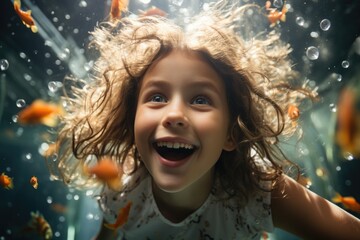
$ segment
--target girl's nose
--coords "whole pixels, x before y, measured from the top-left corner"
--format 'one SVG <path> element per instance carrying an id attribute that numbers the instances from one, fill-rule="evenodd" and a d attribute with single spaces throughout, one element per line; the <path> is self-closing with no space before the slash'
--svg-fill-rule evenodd
<path id="1" fill-rule="evenodd" d="M 166 112 L 164 117 L 163 120 L 163 126 L 167 128 L 186 128 L 188 125 L 188 119 L 185 113 L 185 111 L 184 107 L 180 104 L 173 104 L 169 110 L 169 111 Z"/>

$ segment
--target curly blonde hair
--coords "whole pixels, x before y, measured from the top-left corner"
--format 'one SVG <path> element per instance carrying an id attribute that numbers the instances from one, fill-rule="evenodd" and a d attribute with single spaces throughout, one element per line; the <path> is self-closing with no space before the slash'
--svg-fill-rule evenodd
<path id="1" fill-rule="evenodd" d="M 231 137 L 237 148 L 231 152 L 223 152 L 215 167 L 217 175 L 221 181 L 223 189 L 232 196 L 237 196 L 245 200 L 259 185 L 259 180 L 267 180 L 275 183 L 281 174 L 283 168 L 288 162 L 276 144 L 280 135 L 292 135 L 297 127 L 285 113 L 289 105 L 298 106 L 303 99 L 316 96 L 316 91 L 310 89 L 298 79 L 288 55 L 291 51 L 290 46 L 282 42 L 279 33 L 272 31 L 255 32 L 249 38 L 248 25 L 244 26 L 250 10 L 259 18 L 264 17 L 259 6 L 251 4 L 238 7 L 227 5 L 222 1 L 208 10 L 193 17 L 189 24 L 183 27 L 166 18 L 154 17 L 123 18 L 117 22 L 105 22 L 95 29 L 91 45 L 99 55 L 95 65 L 91 81 L 84 81 L 72 88 L 71 95 L 66 97 L 68 114 L 64 117 L 58 140 L 60 147 L 58 169 L 64 181 L 69 184 L 87 186 L 93 184 L 92 179 L 81 180 L 81 167 L 92 155 L 98 159 L 104 156 L 111 156 L 122 166 L 130 158 L 134 161 L 129 175 L 143 167 L 134 144 L 134 124 L 139 86 L 148 67 L 175 49 L 179 49 L 199 53 L 214 68 L 224 81 L 230 113 L 230 127 Z M 266 168 L 259 168 L 258 160 L 264 161 Z M 242 37 L 242 33 L 247 34 L 246 38 Z"/>

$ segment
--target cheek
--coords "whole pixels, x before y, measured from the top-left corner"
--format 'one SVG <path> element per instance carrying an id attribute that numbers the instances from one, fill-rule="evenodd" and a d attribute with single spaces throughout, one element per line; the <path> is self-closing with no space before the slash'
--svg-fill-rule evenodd
<path id="1" fill-rule="evenodd" d="M 147 111 L 144 111 L 140 106 L 137 110 L 135 118 L 134 127 L 135 140 L 135 144 L 138 145 L 139 142 L 142 141 L 148 140 L 148 138 L 150 134 L 157 125 L 157 122 L 156 115 Z"/>
<path id="2" fill-rule="evenodd" d="M 227 135 L 228 123 L 227 119 L 226 117 L 219 114 L 214 114 L 210 115 L 205 115 L 200 118 L 197 118 L 197 119 L 196 123 L 198 132 L 204 136 L 209 135 L 210 136 L 216 135 L 220 137 L 225 136 Z"/>

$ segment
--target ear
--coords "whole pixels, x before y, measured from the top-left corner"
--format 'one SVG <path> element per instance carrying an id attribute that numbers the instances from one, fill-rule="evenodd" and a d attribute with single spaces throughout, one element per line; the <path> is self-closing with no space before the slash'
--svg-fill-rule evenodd
<path id="1" fill-rule="evenodd" d="M 236 145 L 233 139 L 229 136 L 228 136 L 223 148 L 226 151 L 231 151 L 235 150 L 236 146 Z"/>

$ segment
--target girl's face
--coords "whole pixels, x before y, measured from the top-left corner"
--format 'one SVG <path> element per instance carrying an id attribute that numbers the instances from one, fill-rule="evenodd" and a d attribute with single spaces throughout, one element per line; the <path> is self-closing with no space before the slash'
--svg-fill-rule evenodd
<path id="1" fill-rule="evenodd" d="M 222 150 L 230 151 L 234 149 L 233 144 L 228 138 L 229 116 L 224 83 L 220 77 L 210 65 L 194 53 L 174 51 L 168 55 L 152 65 L 146 73 L 141 84 L 140 88 L 134 127 L 135 135 L 135 142 L 141 158 L 154 180 L 155 186 L 163 191 L 175 193 L 184 190 L 191 185 L 208 188 L 212 183 L 214 165 L 219 158 Z"/>

